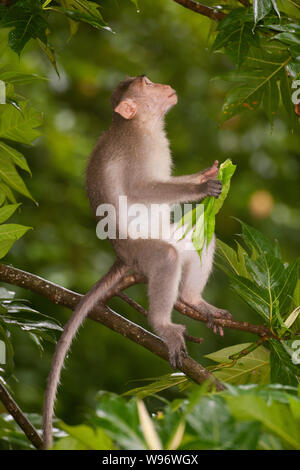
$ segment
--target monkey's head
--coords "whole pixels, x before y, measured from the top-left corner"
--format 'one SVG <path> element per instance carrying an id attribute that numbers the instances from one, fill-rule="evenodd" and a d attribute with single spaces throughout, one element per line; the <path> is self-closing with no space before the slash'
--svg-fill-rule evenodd
<path id="1" fill-rule="evenodd" d="M 175 90 L 168 85 L 154 83 L 144 75 L 136 77 L 129 77 L 120 83 L 113 92 L 111 99 L 113 110 L 125 120 L 130 120 L 134 118 L 144 121 L 162 118 L 177 102 L 177 96 Z"/>

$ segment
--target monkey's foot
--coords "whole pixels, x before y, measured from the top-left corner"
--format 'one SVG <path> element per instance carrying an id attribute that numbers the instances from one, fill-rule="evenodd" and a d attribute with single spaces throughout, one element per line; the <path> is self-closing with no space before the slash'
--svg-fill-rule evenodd
<path id="1" fill-rule="evenodd" d="M 169 361 L 172 368 L 176 369 L 177 366 L 182 367 L 182 361 L 184 357 L 188 354 L 187 349 L 185 344 L 184 335 L 186 329 L 184 325 L 176 324 L 169 324 L 169 325 L 161 327 L 159 332 L 160 336 L 165 343 L 168 349 L 169 357 Z"/>
<path id="2" fill-rule="evenodd" d="M 217 334 L 219 333 L 222 336 L 224 336 L 224 331 L 222 326 L 214 324 L 216 319 L 227 319 L 232 320 L 232 315 L 226 310 L 218 308 L 208 303 L 203 300 L 196 304 L 198 305 L 191 304 L 183 300 L 183 302 L 190 306 L 206 317 L 207 321 L 206 320 L 206 325 L 208 328 L 212 328 L 214 333 Z"/>
<path id="3" fill-rule="evenodd" d="M 232 315 L 226 310 L 215 307 L 205 302 L 203 302 L 197 306 L 201 313 L 205 315 L 207 318 L 206 326 L 209 328 L 212 328 L 214 333 L 216 334 L 220 333 L 220 336 L 224 336 L 224 331 L 222 326 L 218 325 L 216 325 L 215 320 L 218 319 L 232 319 Z"/>

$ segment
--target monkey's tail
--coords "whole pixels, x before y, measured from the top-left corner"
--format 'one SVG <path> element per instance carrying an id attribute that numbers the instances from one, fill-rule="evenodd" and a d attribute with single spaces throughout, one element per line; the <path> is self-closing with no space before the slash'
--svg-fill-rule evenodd
<path id="1" fill-rule="evenodd" d="M 108 290 L 113 287 L 124 275 L 128 271 L 128 267 L 118 259 L 113 265 L 105 276 L 99 280 L 81 300 L 75 309 L 72 315 L 65 326 L 62 334 L 56 346 L 55 352 L 52 360 L 51 369 L 48 378 L 44 402 L 43 419 L 43 445 L 44 449 L 48 449 L 52 447 L 53 443 L 52 434 L 52 423 L 54 411 L 54 405 L 62 368 L 65 360 L 66 355 L 71 345 L 73 339 L 83 321 L 98 301 L 104 298 Z"/>

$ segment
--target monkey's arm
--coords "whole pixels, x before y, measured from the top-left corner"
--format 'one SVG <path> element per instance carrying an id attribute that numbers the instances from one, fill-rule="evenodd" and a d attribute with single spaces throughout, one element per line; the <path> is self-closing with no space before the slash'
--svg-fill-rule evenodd
<path id="1" fill-rule="evenodd" d="M 203 179 L 203 172 L 198 172 L 196 173 L 187 175 L 177 176 L 173 176 L 171 179 L 172 182 L 177 183 L 189 183 L 200 184 Z"/>
<path id="2" fill-rule="evenodd" d="M 212 180 L 212 179 L 200 184 L 184 183 L 171 181 L 161 182 L 147 182 L 142 185 L 137 184 L 131 187 L 129 193 L 134 201 L 145 204 L 154 203 L 165 203 L 170 204 L 177 203 L 198 201 L 203 199 L 208 196 L 218 197 L 220 195 L 222 188 L 222 183 L 218 180 Z"/>
<path id="3" fill-rule="evenodd" d="M 216 179 L 218 174 L 219 169 L 218 168 L 218 162 L 216 159 L 212 166 L 202 171 L 193 174 L 180 176 L 176 177 L 172 177 L 172 181 L 176 183 L 189 183 L 200 184 L 208 180 L 209 179 Z"/>

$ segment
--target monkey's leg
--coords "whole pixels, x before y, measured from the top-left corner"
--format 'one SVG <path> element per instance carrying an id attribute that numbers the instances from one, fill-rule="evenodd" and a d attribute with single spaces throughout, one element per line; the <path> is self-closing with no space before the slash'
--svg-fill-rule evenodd
<path id="1" fill-rule="evenodd" d="M 164 241 L 158 240 L 140 240 L 128 241 L 127 248 L 127 252 L 134 260 L 134 266 L 138 271 L 143 273 L 147 277 L 148 285 L 149 309 L 148 321 L 155 332 L 161 337 L 168 347 L 170 365 L 175 368 L 177 364 L 181 366 L 183 356 L 187 353 L 184 338 L 185 326 L 172 323 L 171 316 L 174 304 L 178 296 L 178 292 L 181 274 L 181 260 L 176 248 Z"/>
<path id="2" fill-rule="evenodd" d="M 207 327 L 212 328 L 216 334 L 218 329 L 214 323 L 214 318 L 231 318 L 231 314 L 226 310 L 218 308 L 205 301 L 201 296 L 212 270 L 214 250 L 215 250 L 215 238 L 213 238 L 208 247 L 203 249 L 201 260 L 197 252 L 190 249 L 184 251 L 184 256 L 185 262 L 183 272 L 182 281 L 180 289 L 180 296 L 184 302 L 192 306 L 199 308 L 203 314 L 207 316 Z M 222 327 L 219 327 L 219 331 L 222 336 L 224 334 Z M 184 238 L 181 243 L 182 245 L 181 249 L 184 249 Z M 185 247 L 188 243 L 187 240 Z"/>

